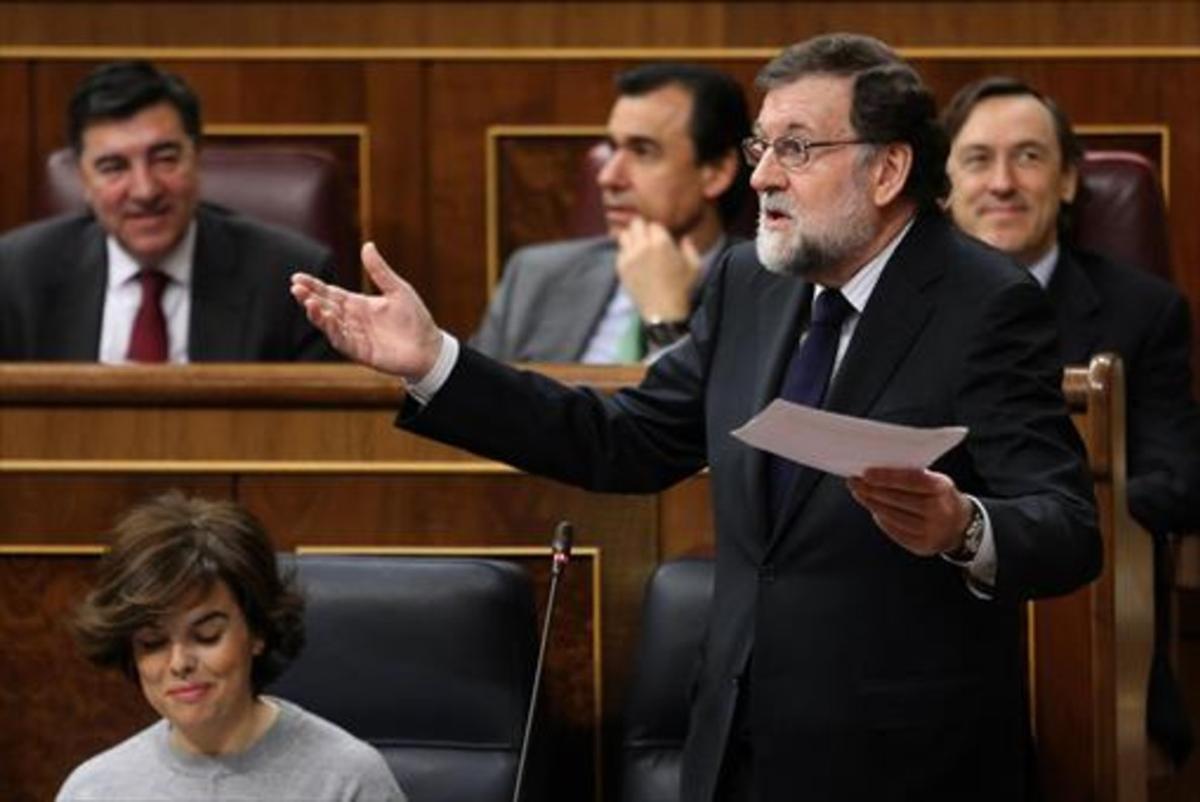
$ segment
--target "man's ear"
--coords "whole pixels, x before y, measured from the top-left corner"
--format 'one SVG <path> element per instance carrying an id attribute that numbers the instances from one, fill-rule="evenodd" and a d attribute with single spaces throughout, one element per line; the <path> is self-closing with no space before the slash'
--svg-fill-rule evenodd
<path id="1" fill-rule="evenodd" d="M 81 155 L 73 155 L 73 161 L 78 179 L 83 200 L 90 206 L 92 205 L 92 194 L 90 188 L 90 183 L 87 179 L 84 169 L 83 161 Z"/>
<path id="2" fill-rule="evenodd" d="M 904 143 L 891 143 L 883 146 L 877 154 L 871 173 L 872 179 L 872 200 L 876 206 L 882 208 L 896 199 L 902 192 L 912 169 L 913 153 L 911 145 Z"/>
<path id="3" fill-rule="evenodd" d="M 738 164 L 739 156 L 736 150 L 730 150 L 719 158 L 701 165 L 700 170 L 703 194 L 706 199 L 711 201 L 720 197 L 732 184 L 738 174 Z"/>
<path id="4" fill-rule="evenodd" d="M 1063 170 L 1060 179 L 1059 195 L 1061 202 L 1069 204 L 1074 201 L 1078 191 L 1079 173 L 1079 168 L 1075 165 L 1066 165 Z"/>

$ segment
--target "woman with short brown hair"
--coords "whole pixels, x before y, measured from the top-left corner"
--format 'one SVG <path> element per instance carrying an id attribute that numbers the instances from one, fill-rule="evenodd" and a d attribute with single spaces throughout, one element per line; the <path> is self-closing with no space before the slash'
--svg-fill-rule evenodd
<path id="1" fill-rule="evenodd" d="M 82 800 L 306 800 L 336 802 L 402 802 L 404 796 L 377 750 L 290 702 L 261 694 L 263 687 L 280 674 L 303 645 L 302 598 L 280 577 L 273 546 L 259 522 L 240 506 L 170 493 L 132 510 L 117 524 L 113 546 L 100 563 L 97 584 L 77 611 L 73 629 L 84 653 L 98 665 L 119 667 L 135 680 L 162 720 L 75 769 L 58 794 L 59 802 Z"/>

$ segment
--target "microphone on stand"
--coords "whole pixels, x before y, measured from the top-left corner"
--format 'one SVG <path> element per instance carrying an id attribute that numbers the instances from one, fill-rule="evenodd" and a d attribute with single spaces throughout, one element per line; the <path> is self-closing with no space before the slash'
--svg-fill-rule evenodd
<path id="1" fill-rule="evenodd" d="M 570 559 L 574 531 L 571 523 L 564 520 L 557 523 L 551 544 L 552 554 L 551 574 L 547 605 L 540 640 L 537 661 L 518 762 L 512 802 L 519 802 L 537 703 L 545 656 L 555 604 L 558 581 Z"/>

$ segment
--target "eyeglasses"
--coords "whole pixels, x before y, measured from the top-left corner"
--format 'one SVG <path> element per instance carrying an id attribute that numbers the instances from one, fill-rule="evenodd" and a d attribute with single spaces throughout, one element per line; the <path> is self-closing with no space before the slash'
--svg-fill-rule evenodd
<path id="1" fill-rule="evenodd" d="M 752 136 L 742 140 L 741 147 L 745 160 L 750 167 L 756 167 L 769 150 L 773 150 L 776 158 L 785 169 L 794 170 L 804 167 L 810 160 L 810 151 L 815 148 L 833 147 L 847 145 L 874 144 L 867 140 L 858 139 L 848 140 L 818 141 L 814 142 L 792 136 L 783 136 L 770 141 L 764 138 Z"/>

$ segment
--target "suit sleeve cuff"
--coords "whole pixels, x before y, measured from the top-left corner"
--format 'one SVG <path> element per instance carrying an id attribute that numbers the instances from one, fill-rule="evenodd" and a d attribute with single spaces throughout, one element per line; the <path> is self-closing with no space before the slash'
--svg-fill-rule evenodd
<path id="1" fill-rule="evenodd" d="M 984 528 L 978 551 L 969 562 L 961 563 L 943 556 L 948 561 L 962 568 L 968 589 L 972 594 L 982 599 L 989 599 L 993 597 L 997 570 L 997 559 L 993 528 L 986 506 L 973 496 L 967 494 L 967 498 L 980 510 L 984 523 Z"/>
<path id="2" fill-rule="evenodd" d="M 461 345 L 455 337 L 446 332 L 441 331 L 442 345 L 434 365 L 426 375 L 414 381 L 406 379 L 408 394 L 416 401 L 422 405 L 428 404 L 445 383 L 458 360 Z"/>

